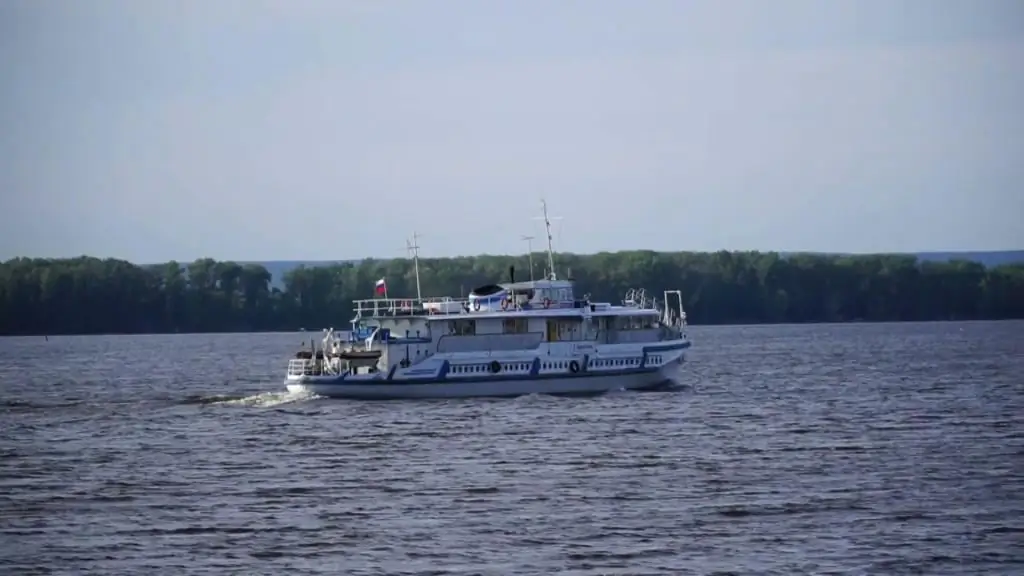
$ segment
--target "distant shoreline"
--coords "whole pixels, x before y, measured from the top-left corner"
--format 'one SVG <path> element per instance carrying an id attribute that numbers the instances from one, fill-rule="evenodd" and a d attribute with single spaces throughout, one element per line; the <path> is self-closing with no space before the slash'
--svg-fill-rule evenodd
<path id="1" fill-rule="evenodd" d="M 681 289 L 689 321 L 693 326 L 1017 319 L 1024 318 L 1024 263 L 990 266 L 962 260 L 939 262 L 898 255 L 836 256 L 742 252 L 712 253 L 634 251 L 585 255 L 557 254 L 554 261 L 560 277 L 573 276 L 578 296 L 601 302 L 619 302 L 630 288 L 645 288 L 650 296 L 661 298 L 663 290 Z M 260 265 L 202 259 L 183 265 L 176 262 L 142 266 L 119 260 L 84 257 L 63 260 L 15 259 L 0 263 L 0 335 L 64 335 L 281 332 L 302 327 L 317 334 L 325 326 L 348 329 L 354 300 L 374 298 L 374 284 L 383 277 L 393 298 L 412 298 L 417 294 L 412 260 L 370 260 L 326 266 L 299 267 L 285 273 L 280 286 L 273 285 L 273 272 Z M 526 255 L 420 259 L 422 295 L 461 297 L 480 285 L 529 278 L 531 259 Z M 535 253 L 533 277 L 543 277 L 546 259 Z"/>
<path id="2" fill-rule="evenodd" d="M 793 251 L 761 252 L 765 254 L 775 253 L 785 258 L 796 256 L 845 257 L 899 256 L 908 256 L 916 258 L 920 262 L 947 262 L 953 260 L 964 260 L 979 263 L 987 267 L 991 267 L 1024 262 L 1024 250 L 966 250 L 962 251 L 938 251 L 875 253 L 838 253 L 803 251 Z M 261 265 L 272 274 L 272 286 L 281 287 L 284 275 L 300 266 L 311 267 L 325 267 L 337 265 L 358 265 L 368 261 L 381 263 L 401 259 L 389 258 L 380 259 L 370 258 L 355 259 L 325 260 L 281 260 L 239 261 L 239 263 Z M 472 258 L 475 256 L 451 256 L 437 258 L 444 259 Z M 601 253 L 588 253 L 576 255 L 586 257 Z M 514 258 L 518 256 L 495 255 L 494 257 Z M 695 254 L 712 254 L 716 252 L 691 252 Z M 655 253 L 668 254 L 677 252 L 656 252 Z M 747 252 L 728 251 L 732 253 L 745 253 Z"/>
<path id="3" fill-rule="evenodd" d="M 89 333 L 14 334 L 0 335 L 0 338 L 20 339 L 41 338 L 116 337 L 149 336 L 222 336 L 236 335 L 240 336 L 272 334 L 298 336 L 301 343 L 303 334 L 307 343 L 310 338 L 319 339 L 322 334 L 322 327 L 315 330 L 299 331 L 279 330 L 189 332 Z M 744 328 L 823 326 L 832 326 L 843 327 L 857 325 L 883 325 L 942 324 L 1003 323 L 1024 322 L 1024 318 L 1004 318 L 1000 319 L 940 320 L 845 321 L 827 322 L 773 323 L 745 324 L 718 324 L 688 325 L 688 329 L 721 328 Z M 346 328 L 335 325 L 336 331 L 347 332 Z"/>

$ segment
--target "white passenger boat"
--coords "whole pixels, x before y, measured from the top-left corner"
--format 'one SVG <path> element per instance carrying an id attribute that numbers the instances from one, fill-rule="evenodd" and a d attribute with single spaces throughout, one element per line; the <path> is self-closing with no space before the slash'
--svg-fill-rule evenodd
<path id="1" fill-rule="evenodd" d="M 548 276 L 540 281 L 516 282 L 511 267 L 508 282 L 475 289 L 467 298 L 377 298 L 354 301 L 355 317 L 347 338 L 328 329 L 319 348 L 315 341 L 289 361 L 285 385 L 290 392 L 310 392 L 322 396 L 366 399 L 443 398 L 537 394 L 594 394 L 614 390 L 650 390 L 678 383 L 685 352 L 691 344 L 685 333 L 686 319 L 680 290 L 666 290 L 660 302 L 641 290 L 630 290 L 621 304 L 594 302 L 575 294 L 573 281 L 556 278 L 550 231 L 545 209 L 545 223 L 548 227 Z"/>

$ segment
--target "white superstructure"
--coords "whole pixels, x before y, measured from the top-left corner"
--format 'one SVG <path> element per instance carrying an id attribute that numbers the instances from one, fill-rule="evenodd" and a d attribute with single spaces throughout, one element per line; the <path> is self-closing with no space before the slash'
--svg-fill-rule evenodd
<path id="1" fill-rule="evenodd" d="M 556 278 L 549 231 L 549 271 L 546 279 L 516 283 L 511 267 L 509 282 L 480 287 L 465 298 L 378 298 L 354 301 L 355 317 L 347 340 L 328 329 L 320 347 L 299 352 L 289 363 L 285 384 L 290 391 L 307 391 L 324 396 L 358 398 L 424 398 L 597 393 L 618 389 L 653 389 L 676 381 L 689 341 L 684 332 L 686 324 L 681 291 L 666 290 L 660 303 L 642 290 L 631 290 L 621 304 L 600 303 L 576 296 L 573 281 Z"/>

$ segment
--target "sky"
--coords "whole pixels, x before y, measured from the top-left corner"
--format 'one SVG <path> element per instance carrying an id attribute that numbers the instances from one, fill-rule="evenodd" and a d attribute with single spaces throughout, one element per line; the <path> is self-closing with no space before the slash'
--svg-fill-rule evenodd
<path id="1" fill-rule="evenodd" d="M 93 255 L 149 263 L 173 259 L 316 260 L 405 256 L 405 239 L 417 231 L 423 256 L 526 252 L 525 234 L 543 238 L 539 200 L 546 199 L 554 221 L 555 250 L 582 253 L 620 249 L 863 252 L 1022 249 L 1024 233 L 1024 4 L 1016 0 L 664 0 L 365 1 L 5 0 L 0 3 L 0 258 Z"/>

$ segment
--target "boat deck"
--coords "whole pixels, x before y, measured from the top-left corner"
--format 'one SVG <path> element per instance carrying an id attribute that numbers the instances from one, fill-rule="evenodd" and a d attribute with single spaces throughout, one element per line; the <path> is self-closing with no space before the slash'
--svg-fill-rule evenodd
<path id="1" fill-rule="evenodd" d="M 617 306 L 607 303 L 595 303 L 578 300 L 553 304 L 549 307 L 535 306 L 522 306 L 499 310 L 484 309 L 480 310 L 473 310 L 468 299 L 441 298 L 427 299 L 402 298 L 377 298 L 353 301 L 353 312 L 357 318 L 408 317 L 421 317 L 435 319 L 442 319 L 455 316 L 471 315 L 475 319 L 521 317 L 583 315 L 587 313 L 602 315 L 644 315 L 660 313 L 655 307 Z"/>

